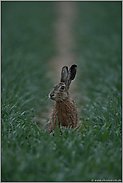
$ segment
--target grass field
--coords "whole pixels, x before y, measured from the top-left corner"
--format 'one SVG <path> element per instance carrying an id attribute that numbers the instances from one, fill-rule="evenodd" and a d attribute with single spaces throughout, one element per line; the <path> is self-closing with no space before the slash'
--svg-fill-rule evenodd
<path id="1" fill-rule="evenodd" d="M 107 180 L 122 180 L 122 166 L 121 162 L 122 158 L 122 103 L 121 88 L 122 84 L 121 59 L 121 2 L 76 2 L 77 13 L 76 22 L 73 26 L 73 32 L 75 43 L 72 50 L 77 56 L 78 71 L 76 80 L 77 84 L 77 105 L 80 109 L 80 114 L 83 124 L 77 135 L 73 130 L 63 129 L 63 136 L 59 138 L 59 133 L 57 127 L 53 138 L 46 130 L 41 130 L 37 127 L 35 116 L 46 111 L 47 102 L 47 96 L 52 87 L 52 80 L 49 80 L 46 73 L 50 70 L 48 62 L 56 52 L 54 41 L 54 35 L 53 24 L 56 17 L 55 2 L 2 2 L 2 80 L 1 99 L 2 97 L 1 111 L 1 181 L 19 181 L 82 181 Z M 84 126 L 87 131 L 81 131 Z"/>

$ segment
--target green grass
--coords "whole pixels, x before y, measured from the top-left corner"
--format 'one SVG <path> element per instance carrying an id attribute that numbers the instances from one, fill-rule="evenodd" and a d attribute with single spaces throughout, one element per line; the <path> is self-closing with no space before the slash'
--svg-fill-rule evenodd
<path id="1" fill-rule="evenodd" d="M 48 61 L 53 55 L 55 51 L 53 41 L 53 26 L 54 16 L 53 5 L 52 3 L 36 2 L 2 2 L 2 91 L 1 89 L 2 97 L 2 101 L 1 112 L 2 122 L 1 126 L 2 136 L 2 181 L 14 181 L 16 176 L 18 178 L 15 180 L 19 181 L 18 174 L 20 174 L 18 168 L 18 162 L 21 167 L 21 160 L 18 151 L 23 155 L 23 145 L 28 144 L 28 140 L 32 139 L 32 144 L 34 144 L 37 137 L 37 133 L 41 133 L 40 132 L 37 125 L 36 126 L 35 118 L 37 114 L 46 111 L 47 99 L 48 94 L 51 87 L 52 87 L 51 82 L 46 76 L 49 69 Z M 25 161 L 26 157 L 22 156 Z M 28 180 L 28 172 L 26 176 Z M 6 154 L 9 153 L 9 156 Z"/>
<path id="2" fill-rule="evenodd" d="M 76 34 L 75 38 L 76 40 L 76 44 L 74 47 L 75 51 L 78 55 L 78 86 L 77 88 L 79 92 L 78 97 L 79 105 L 83 107 L 81 107 L 81 111 L 82 119 L 84 124 L 87 128 L 86 135 L 91 137 L 85 140 L 89 147 L 89 151 L 87 151 L 87 161 L 90 159 L 94 161 L 93 166 L 90 163 L 90 168 L 89 175 L 92 171 L 95 174 L 94 179 L 121 179 L 121 165 L 122 143 L 121 139 L 122 137 L 122 109 L 121 105 L 122 97 L 121 98 L 122 93 L 121 89 L 122 85 L 122 76 L 121 65 L 122 67 L 121 48 L 121 2 L 90 2 L 86 3 L 80 2 L 77 7 L 79 7 L 78 16 L 79 17 L 76 23 L 76 29 L 75 27 Z M 97 147 L 94 146 L 96 142 Z M 96 150 L 93 152 L 94 148 Z"/>
<path id="3" fill-rule="evenodd" d="M 75 3 L 77 10 L 77 18 L 73 30 L 75 42 L 73 50 L 77 56 L 78 71 L 76 81 L 78 83 L 77 90 L 77 104 L 80 109 L 80 115 L 83 121 L 83 125 L 86 131 L 82 131 L 83 126 L 79 129 L 79 133 L 75 134 L 74 130 L 63 129 L 63 135 L 59 138 L 59 132 L 57 128 L 54 137 L 44 130 L 40 131 L 36 123 L 35 118 L 37 114 L 42 113 L 46 110 L 47 100 L 47 96 L 52 87 L 52 81 L 47 78 L 47 73 L 50 69 L 48 63 L 55 53 L 53 25 L 56 15 L 54 2 L 2 2 L 2 84 L 1 124 L 1 177 L 2 181 L 58 181 L 81 181 L 102 180 L 106 179 L 113 180 L 122 180 L 121 165 L 121 155 L 122 151 L 121 140 L 122 133 L 121 92 L 121 2 L 79 2 Z"/>

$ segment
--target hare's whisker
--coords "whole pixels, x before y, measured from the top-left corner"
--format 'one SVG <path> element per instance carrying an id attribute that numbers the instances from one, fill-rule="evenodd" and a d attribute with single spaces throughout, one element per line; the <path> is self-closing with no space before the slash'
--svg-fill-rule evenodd
<path id="1" fill-rule="evenodd" d="M 49 100 L 50 102 L 49 97 L 45 96 L 44 98 L 40 99 L 41 102 L 44 106 Z"/>
<path id="2" fill-rule="evenodd" d="M 49 97 L 47 97 L 47 98 L 44 104 L 45 104 L 50 101 Z"/>

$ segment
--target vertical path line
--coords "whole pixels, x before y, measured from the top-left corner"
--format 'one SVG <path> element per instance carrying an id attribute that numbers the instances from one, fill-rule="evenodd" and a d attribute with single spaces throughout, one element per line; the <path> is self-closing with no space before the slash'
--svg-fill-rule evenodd
<path id="1" fill-rule="evenodd" d="M 54 83 L 58 83 L 60 79 L 61 68 L 65 65 L 67 65 L 70 67 L 71 64 L 75 63 L 75 56 L 73 52 L 72 53 L 72 49 L 74 42 L 72 34 L 72 27 L 75 20 L 75 3 L 73 2 L 66 2 L 62 1 L 64 2 L 57 2 L 56 7 L 57 17 L 56 21 L 54 25 L 55 33 L 55 38 L 54 36 L 57 51 L 57 55 L 50 61 L 51 71 L 53 73 L 49 73 L 53 76 L 53 81 Z"/>

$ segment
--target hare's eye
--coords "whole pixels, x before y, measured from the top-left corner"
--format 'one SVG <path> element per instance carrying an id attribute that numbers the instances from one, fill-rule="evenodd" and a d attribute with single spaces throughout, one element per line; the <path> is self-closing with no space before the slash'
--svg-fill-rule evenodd
<path id="1" fill-rule="evenodd" d="M 65 88 L 65 86 L 61 86 L 60 89 L 64 90 Z"/>

